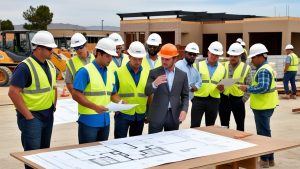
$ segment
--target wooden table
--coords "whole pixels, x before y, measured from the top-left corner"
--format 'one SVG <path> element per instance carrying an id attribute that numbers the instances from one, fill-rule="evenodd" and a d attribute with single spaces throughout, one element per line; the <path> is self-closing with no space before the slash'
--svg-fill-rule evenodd
<path id="1" fill-rule="evenodd" d="M 257 163 L 259 156 L 273 152 L 294 148 L 300 146 L 300 142 L 292 142 L 279 139 L 255 135 L 253 135 L 240 139 L 247 142 L 256 144 L 257 146 L 239 150 L 223 153 L 201 157 L 183 161 L 172 163 L 154 167 L 152 168 L 167 169 L 176 169 L 199 168 L 211 166 L 216 166 L 217 169 L 238 169 L 238 167 L 241 167 L 249 169 L 255 169 L 259 167 Z M 42 168 L 42 167 L 24 158 L 24 156 L 34 154 L 45 152 L 61 150 L 69 149 L 78 148 L 97 145 L 100 144 L 95 142 L 86 144 L 58 147 L 46 149 L 37 150 L 22 152 L 11 153 L 11 157 L 12 156 L 28 165 L 38 169 Z M 202 127 L 197 129 L 208 132 L 216 134 L 233 138 L 236 135 L 243 133 L 243 132 L 238 131 L 219 127 L 212 126 L 208 127 Z"/>

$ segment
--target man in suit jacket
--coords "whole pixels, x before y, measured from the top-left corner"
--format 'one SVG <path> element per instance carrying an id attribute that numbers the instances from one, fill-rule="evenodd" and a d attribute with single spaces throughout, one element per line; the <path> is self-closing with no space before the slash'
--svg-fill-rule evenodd
<path id="1" fill-rule="evenodd" d="M 177 130 L 181 122 L 185 120 L 188 109 L 189 103 L 189 92 L 188 81 L 186 73 L 175 67 L 176 57 L 178 54 L 177 48 L 172 44 L 165 44 L 161 49 L 158 54 L 161 58 L 162 66 L 161 66 L 150 71 L 148 78 L 147 83 L 145 90 L 145 94 L 148 96 L 153 94 L 153 100 L 146 115 L 149 122 L 149 134 L 154 133 L 161 132 L 162 130 L 166 131 Z"/>

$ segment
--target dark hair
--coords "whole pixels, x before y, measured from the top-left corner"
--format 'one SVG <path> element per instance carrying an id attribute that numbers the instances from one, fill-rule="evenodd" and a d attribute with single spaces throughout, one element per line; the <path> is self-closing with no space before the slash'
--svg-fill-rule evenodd
<path id="1" fill-rule="evenodd" d="M 96 49 L 96 56 L 98 52 L 99 53 L 102 55 L 106 53 L 105 51 L 104 53 L 104 51 L 100 49 Z"/>

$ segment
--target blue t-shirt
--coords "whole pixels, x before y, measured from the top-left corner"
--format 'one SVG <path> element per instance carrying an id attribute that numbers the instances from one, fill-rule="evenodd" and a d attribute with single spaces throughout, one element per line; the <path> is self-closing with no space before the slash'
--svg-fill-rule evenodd
<path id="1" fill-rule="evenodd" d="M 143 69 L 141 65 L 137 73 L 135 73 L 133 69 L 131 67 L 129 61 L 126 65 L 126 66 L 130 73 L 136 85 L 137 86 L 139 82 L 141 73 L 141 72 Z M 125 114 L 121 112 L 119 112 L 121 117 L 128 120 L 133 121 L 136 119 L 138 121 L 143 120 L 145 116 L 145 114 L 140 114 L 134 113 L 136 114 L 132 115 Z M 118 92 L 119 90 L 119 81 L 117 73 L 115 71 L 114 75 L 115 73 L 116 88 Z"/>
<path id="2" fill-rule="evenodd" d="M 11 85 L 18 87 L 23 89 L 29 87 L 32 83 L 32 79 L 31 75 L 30 70 L 26 63 L 21 62 L 16 68 L 14 71 L 11 81 Z M 37 111 L 31 111 L 34 117 L 35 117 L 41 120 L 46 120 L 51 117 L 53 116 L 54 109 L 54 105 L 52 103 L 52 106 L 48 109 Z M 46 61 L 43 63 L 39 61 L 36 57 L 32 55 L 31 57 L 40 65 L 46 74 L 50 85 L 52 84 L 52 79 L 49 67 L 47 62 Z M 17 110 L 16 110 L 18 118 L 19 117 L 24 118 L 24 116 Z"/>
<path id="3" fill-rule="evenodd" d="M 88 115 L 81 114 L 78 120 L 78 122 L 80 122 L 88 126 L 95 127 L 102 127 L 110 125 L 110 117 L 108 112 L 103 112 L 105 113 Z M 79 69 L 75 76 L 73 84 L 73 88 L 83 93 L 83 92 L 88 84 L 89 84 L 90 80 L 89 74 L 88 74 L 87 70 L 83 67 L 84 68 Z M 106 66 L 105 68 L 100 67 L 95 61 L 91 62 L 95 65 L 100 74 L 102 78 L 104 83 L 106 84 L 107 80 L 107 70 Z M 112 94 L 115 94 L 116 92 L 116 88 L 114 84 Z"/>

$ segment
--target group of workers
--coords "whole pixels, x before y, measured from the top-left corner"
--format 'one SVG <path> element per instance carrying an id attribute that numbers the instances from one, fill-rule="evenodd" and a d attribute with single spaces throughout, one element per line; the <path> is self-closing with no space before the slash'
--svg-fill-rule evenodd
<path id="1" fill-rule="evenodd" d="M 112 33 L 108 37 L 100 39 L 96 45 L 94 54 L 88 52 L 86 39 L 81 33 L 75 33 L 71 39 L 71 47 L 76 51 L 76 55 L 67 62 L 65 81 L 73 99 L 78 103 L 78 138 L 79 144 L 107 140 L 109 136 L 110 124 L 109 111 L 106 106 L 111 102 L 122 104 L 137 104 L 139 105 L 129 110 L 114 112 L 114 138 L 121 138 L 132 136 L 142 135 L 145 122 L 149 124 L 148 133 L 155 133 L 163 131 L 177 130 L 179 126 L 186 118 L 190 101 L 192 102 L 191 115 L 191 127 L 199 127 L 204 114 L 206 126 L 214 125 L 218 114 L 219 114 L 222 126 L 229 128 L 230 115 L 232 111 L 237 126 L 237 130 L 244 131 L 245 111 L 245 103 L 250 95 L 250 105 L 253 111 L 257 130 L 257 134 L 271 137 L 270 120 L 274 110 L 278 103 L 278 97 L 273 69 L 268 63 L 267 48 L 262 44 L 258 43 L 251 46 L 248 57 L 256 68 L 256 72 L 252 79 L 250 67 L 245 61 L 246 51 L 239 40 L 228 48 L 229 61 L 223 64 L 219 62 L 219 57 L 223 55 L 223 46 L 219 41 L 212 42 L 208 48 L 208 57 L 204 60 L 196 63 L 195 61 L 200 52 L 197 44 L 192 42 L 187 45 L 182 60 L 177 59 L 179 54 L 175 45 L 169 43 L 162 45 L 162 40 L 159 34 L 151 33 L 144 46 L 140 41 L 132 41 L 126 53 L 122 53 L 124 42 L 120 34 Z M 8 94 L 16 108 L 18 125 L 21 132 L 21 139 L 24 151 L 50 147 L 50 143 L 53 125 L 53 114 L 55 110 L 57 97 L 56 82 L 56 70 L 53 64 L 49 61 L 53 48 L 57 48 L 52 34 L 46 31 L 39 31 L 34 36 L 31 42 L 33 47 L 32 55 L 19 64 L 14 72 Z M 273 154 L 261 156 L 261 165 L 266 166 L 274 166 L 274 158 Z M 291 58 L 286 72 L 295 71 L 296 59 L 290 46 L 289 49 Z M 219 83 L 223 79 L 227 78 L 239 79 L 237 83 L 227 87 Z M 292 80 L 291 73 L 286 77 Z"/>

